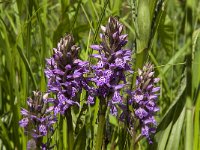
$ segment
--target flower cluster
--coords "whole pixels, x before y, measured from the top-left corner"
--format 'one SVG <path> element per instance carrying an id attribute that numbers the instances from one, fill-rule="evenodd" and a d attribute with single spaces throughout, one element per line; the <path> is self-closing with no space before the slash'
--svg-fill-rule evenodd
<path id="1" fill-rule="evenodd" d="M 103 99 L 109 98 L 110 101 L 107 103 L 111 106 L 111 110 L 113 114 L 116 114 L 116 108 L 114 105 L 122 102 L 122 97 L 120 94 L 120 89 L 122 89 L 126 83 L 126 79 L 125 74 L 126 71 L 131 71 L 130 63 L 131 57 L 131 52 L 132 51 L 123 49 L 123 46 L 125 46 L 127 42 L 127 36 L 126 34 L 122 34 L 123 29 L 123 25 L 119 23 L 119 22 L 116 18 L 110 17 L 108 23 L 106 27 L 102 26 L 101 27 L 101 28 L 103 32 L 100 36 L 101 40 L 101 44 L 99 45 L 91 45 L 91 48 L 98 51 L 98 54 L 94 54 L 91 56 L 98 59 L 98 60 L 97 64 L 92 66 L 92 69 L 94 73 L 94 77 L 91 79 L 95 84 L 97 88 L 96 89 L 96 96 L 100 97 L 100 100 Z M 94 103 L 93 99 L 95 98 L 91 96 L 89 96 L 89 103 Z"/>
<path id="2" fill-rule="evenodd" d="M 43 145 L 44 148 L 44 144 L 41 143 L 41 139 L 42 137 L 47 135 L 48 134 L 53 134 L 54 130 L 53 128 L 53 124 L 57 121 L 55 116 L 51 113 L 53 108 L 52 106 L 48 106 L 49 104 L 50 98 L 48 98 L 48 94 L 47 93 L 43 95 L 42 93 L 37 91 L 38 92 L 32 92 L 34 93 L 33 98 L 28 98 L 27 101 L 28 106 L 28 110 L 27 110 L 23 108 L 21 109 L 21 113 L 23 117 L 22 120 L 19 121 L 20 126 L 24 128 L 25 134 L 33 138 L 31 143 L 36 143 L 37 145 L 37 147 Z"/>
<path id="3" fill-rule="evenodd" d="M 156 104 L 157 98 L 158 100 L 158 94 L 155 94 L 160 91 L 160 87 L 156 87 L 155 84 L 159 82 L 159 78 L 154 78 L 153 75 L 154 77 L 153 65 L 152 65 L 149 63 L 147 63 L 143 68 L 143 70 L 140 70 L 139 68 L 138 72 L 139 76 L 137 76 L 136 83 L 136 90 L 131 93 L 131 100 L 128 102 L 134 106 L 135 114 L 135 116 L 139 119 L 140 123 L 141 130 L 141 134 L 146 137 L 149 141 L 151 144 L 151 137 L 150 139 L 151 134 L 155 133 L 156 122 L 154 116 L 155 114 L 159 109 Z"/>
<path id="4" fill-rule="evenodd" d="M 77 101 L 79 94 L 84 86 L 86 85 L 86 80 L 83 75 L 89 71 L 88 67 L 88 62 L 78 59 L 78 53 L 80 48 L 75 45 L 74 44 L 74 40 L 72 36 L 70 35 L 66 35 L 65 37 L 61 39 L 56 48 L 52 49 L 54 50 L 53 58 L 47 59 L 47 66 L 45 72 L 46 76 L 48 79 L 48 92 L 52 92 L 52 93 L 56 94 L 57 99 L 54 102 L 55 106 L 54 111 L 55 114 L 59 113 L 64 114 L 67 109 L 71 106 L 77 104 L 75 105 L 79 105 L 79 102 Z"/>
<path id="5" fill-rule="evenodd" d="M 33 138 L 28 141 L 27 148 L 35 147 L 41 149 L 50 149 L 48 142 L 45 144 L 42 143 L 42 137 L 54 133 L 53 125 L 57 120 L 56 118 L 57 114 L 65 115 L 67 123 L 68 129 L 67 133 L 72 133 L 67 137 L 68 142 L 72 144 L 68 147 L 73 147 L 73 144 L 69 139 L 73 139 L 73 127 L 71 112 L 69 108 L 72 106 L 79 106 L 80 99 L 80 95 L 83 89 L 87 91 L 87 104 L 95 104 L 95 98 L 99 98 L 100 102 L 99 109 L 99 115 L 101 115 L 99 123 L 103 123 L 98 128 L 99 138 L 103 137 L 104 131 L 100 127 L 104 127 L 106 110 L 109 108 L 111 113 L 116 116 L 120 114 L 119 120 L 127 123 L 134 130 L 141 128 L 141 133 L 139 137 L 146 137 L 151 143 L 151 136 L 155 131 L 156 127 L 155 114 L 159 109 L 156 103 L 158 96 L 157 92 L 159 92 L 160 88 L 154 85 L 160 80 L 154 77 L 153 65 L 147 63 L 142 70 L 138 70 L 138 75 L 136 79 L 136 86 L 135 90 L 128 93 L 130 95 L 130 99 L 125 99 L 122 94 L 126 86 L 128 85 L 127 78 L 128 73 L 133 73 L 131 65 L 131 50 L 123 48 L 128 41 L 127 34 L 123 34 L 123 25 L 119 22 L 117 18 L 110 17 L 106 26 L 101 26 L 102 32 L 100 35 L 101 41 L 100 45 L 91 45 L 91 48 L 96 52 L 90 56 L 97 62 L 94 64 L 89 66 L 89 62 L 78 59 L 78 55 L 80 48 L 76 46 L 73 37 L 69 35 L 64 36 L 53 50 L 53 56 L 46 60 L 46 65 L 45 74 L 48 79 L 47 89 L 47 93 L 43 95 L 41 92 L 34 92 L 34 97 L 27 100 L 28 110 L 22 108 L 21 113 L 23 118 L 19 123 L 25 130 L 25 135 L 29 135 Z M 48 98 L 48 93 L 53 94 L 54 98 Z M 122 113 L 117 113 L 120 108 Z M 97 146 L 101 145 L 101 139 Z M 139 122 L 139 126 L 137 126 L 137 122 Z M 48 141 L 51 138 L 47 138 Z"/>

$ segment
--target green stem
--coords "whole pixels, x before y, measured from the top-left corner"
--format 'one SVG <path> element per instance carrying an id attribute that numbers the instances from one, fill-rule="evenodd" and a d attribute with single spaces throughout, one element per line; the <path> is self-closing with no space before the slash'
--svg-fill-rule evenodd
<path id="1" fill-rule="evenodd" d="M 59 129 L 59 136 L 61 140 L 59 140 L 58 150 L 59 148 L 59 150 L 63 149 L 63 117 L 60 117 L 58 129 Z"/>
<path id="2" fill-rule="evenodd" d="M 193 46 L 192 42 L 190 42 L 190 48 L 187 55 L 186 56 L 186 69 L 187 73 L 186 80 L 187 78 L 186 95 L 186 127 L 185 144 L 185 150 L 193 149 L 193 122 L 194 124 L 193 115 L 194 111 L 193 107 L 192 87 L 192 70 L 191 72 L 192 64 L 192 60 L 193 60 L 192 56 L 193 52 L 192 50 Z M 189 39 L 192 39 L 193 32 L 194 30 L 193 26 L 194 14 L 193 15 L 195 3 L 192 1 L 188 1 L 190 0 L 186 1 L 186 14 L 185 31 L 185 39 L 189 37 L 192 37 Z"/>
<path id="3" fill-rule="evenodd" d="M 68 109 L 65 113 L 65 115 L 67 123 L 67 142 L 68 148 L 66 149 L 71 150 L 73 150 L 74 142 L 74 136 L 73 132 L 74 132 L 73 128 L 72 117 L 71 113 L 71 109 Z"/>
<path id="4" fill-rule="evenodd" d="M 131 139 L 131 143 L 130 150 L 135 150 L 135 130 Z"/>
<path id="5" fill-rule="evenodd" d="M 194 114 L 193 110 L 192 93 L 192 77 L 191 70 L 192 62 L 191 64 L 192 60 L 192 55 L 190 52 L 186 57 L 187 60 L 186 61 L 187 78 L 186 95 L 187 93 L 186 100 L 186 108 L 187 106 L 186 113 L 186 135 L 185 140 L 186 140 L 185 144 L 185 148 L 186 150 L 191 149 L 193 149 L 193 112 Z"/>
<path id="6" fill-rule="evenodd" d="M 105 124 L 105 120 L 106 106 L 104 105 L 100 105 L 99 116 L 98 128 L 97 132 L 97 136 L 96 141 L 95 150 L 101 150 L 103 144 L 104 134 Z"/>

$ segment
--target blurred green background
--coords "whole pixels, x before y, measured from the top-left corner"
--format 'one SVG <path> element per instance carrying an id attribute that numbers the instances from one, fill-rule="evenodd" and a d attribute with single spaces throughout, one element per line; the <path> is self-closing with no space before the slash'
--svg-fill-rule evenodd
<path id="1" fill-rule="evenodd" d="M 100 26 L 105 24 L 110 16 L 116 16 L 125 27 L 124 32 L 129 34 L 127 48 L 131 49 L 136 53 L 133 55 L 134 61 L 134 69 L 141 67 L 144 62 L 148 60 L 154 63 L 156 72 L 161 80 L 161 91 L 158 103 L 160 107 L 160 111 L 157 117 L 158 124 L 158 128 L 153 145 L 148 146 L 146 140 L 142 140 L 138 149 L 181 150 L 200 150 L 200 115 L 200 96 L 199 92 L 200 86 L 200 0 L 95 0 L 1 0 L 0 3 L 0 149 L 26 149 L 27 137 L 24 136 L 23 131 L 19 126 L 18 122 L 21 118 L 20 113 L 20 107 L 26 107 L 26 98 L 31 95 L 32 91 L 38 89 L 46 91 L 46 81 L 44 73 L 45 63 L 45 58 L 51 57 L 52 49 L 64 34 L 69 33 L 73 34 L 75 40 L 82 50 L 80 56 L 83 60 L 88 60 L 88 55 L 93 52 L 88 46 L 99 41 L 99 31 Z M 59 149 L 66 149 L 65 141 L 65 138 L 61 138 L 56 134 L 54 141 L 58 144 L 64 144 L 57 147 Z"/>

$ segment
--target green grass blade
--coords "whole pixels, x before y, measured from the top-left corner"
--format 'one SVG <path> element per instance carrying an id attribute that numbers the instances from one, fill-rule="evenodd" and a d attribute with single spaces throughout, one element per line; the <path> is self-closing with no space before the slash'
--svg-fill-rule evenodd
<path id="1" fill-rule="evenodd" d="M 187 78 L 183 77 L 182 81 L 180 84 L 180 88 L 175 100 L 173 102 L 166 112 L 158 126 L 156 136 L 155 134 L 156 141 L 151 147 L 151 148 L 156 149 L 163 150 L 166 148 L 170 134 L 172 130 L 173 125 L 178 119 L 180 115 L 184 108 L 185 102 L 185 98 L 184 100 L 185 95 L 186 83 L 186 79 Z"/>
<path id="2" fill-rule="evenodd" d="M 82 129 L 80 131 L 75 141 L 74 148 L 72 149 L 76 150 L 85 149 L 86 143 L 86 137 L 85 139 L 86 135 L 86 129 L 85 124 Z"/>
<path id="3" fill-rule="evenodd" d="M 166 150 L 177 150 L 179 149 L 181 134 L 182 129 L 185 118 L 185 109 L 184 107 L 180 115 L 177 120 L 176 119 L 173 123 L 173 126 L 172 126 L 170 134 L 166 148 Z"/>
<path id="4" fill-rule="evenodd" d="M 200 131 L 200 127 L 199 129 L 200 123 L 200 93 L 199 95 L 200 91 L 200 57 L 200 28 L 193 33 L 193 62 L 192 66 L 193 82 L 192 81 L 193 87 L 193 99 L 195 100 L 195 104 L 194 121 L 194 142 L 193 144 L 194 150 L 199 150 L 200 148 L 200 136 L 199 138 Z"/>
<path id="5" fill-rule="evenodd" d="M 176 63 L 177 63 L 178 58 L 185 55 L 187 52 L 186 50 L 188 49 L 190 42 L 190 40 L 188 40 L 184 46 L 173 55 L 175 56 L 171 56 L 173 57 L 167 62 L 169 63 L 165 64 L 165 66 L 162 71 L 163 74 L 166 74 L 170 67 Z"/>
<path id="6" fill-rule="evenodd" d="M 34 84 L 35 89 L 38 89 L 38 87 L 35 79 L 31 68 L 29 63 L 25 55 L 19 46 L 18 45 L 17 49 L 20 55 L 22 60 L 23 60 L 24 65 L 25 65 L 28 72 Z"/>

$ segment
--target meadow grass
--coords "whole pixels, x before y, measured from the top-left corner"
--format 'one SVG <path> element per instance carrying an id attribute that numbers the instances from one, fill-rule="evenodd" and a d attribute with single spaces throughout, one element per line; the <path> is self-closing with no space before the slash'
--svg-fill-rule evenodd
<path id="1" fill-rule="evenodd" d="M 83 0 L 71 1 L 67 0 L 49 1 L 45 0 L 41 1 L 37 0 L 22 0 L 10 1 L 0 1 L 0 149 L 26 149 L 26 145 L 28 138 L 24 134 L 18 123 L 21 118 L 20 111 L 20 107 L 26 107 L 26 98 L 31 95 L 32 91 L 40 89 L 44 92 L 46 88 L 47 81 L 44 74 L 45 62 L 45 58 L 49 58 L 53 52 L 52 49 L 65 33 L 71 33 L 82 50 L 80 56 L 82 59 L 92 61 L 89 56 L 94 52 L 88 46 L 99 41 L 99 36 L 100 26 L 106 22 L 110 16 L 117 16 L 124 25 L 126 34 L 128 33 L 128 48 L 135 52 L 133 56 L 134 59 L 133 66 L 136 71 L 147 61 L 151 61 L 155 66 L 157 76 L 161 79 L 160 85 L 161 89 L 159 100 L 158 102 L 160 110 L 156 118 L 158 122 L 158 128 L 151 146 L 145 139 L 141 140 L 136 148 L 141 149 L 176 150 L 180 149 L 191 150 L 200 150 L 200 91 L 200 22 L 200 2 L 197 0 L 176 1 L 172 0 L 129 0 L 125 1 L 121 0 L 99 0 L 95 1 L 89 0 Z M 84 147 L 91 150 L 94 145 L 91 139 L 96 138 L 97 130 L 97 126 L 96 122 L 98 111 L 98 102 L 88 110 L 85 109 L 83 101 L 79 110 L 73 110 L 72 115 L 72 120 L 75 132 L 80 133 L 76 136 L 74 149 L 81 149 Z M 107 149 L 114 149 L 112 144 L 117 142 L 116 149 L 130 149 L 131 143 L 127 142 L 129 136 L 115 117 L 110 116 L 110 122 L 112 126 L 112 140 Z M 55 149 L 67 149 L 69 146 L 66 141 L 68 140 L 66 122 L 60 117 L 58 129 L 53 139 L 53 143 L 56 143 Z M 132 78 L 132 83 L 135 83 L 135 74 Z M 86 95 L 83 91 L 82 96 L 84 100 Z"/>

